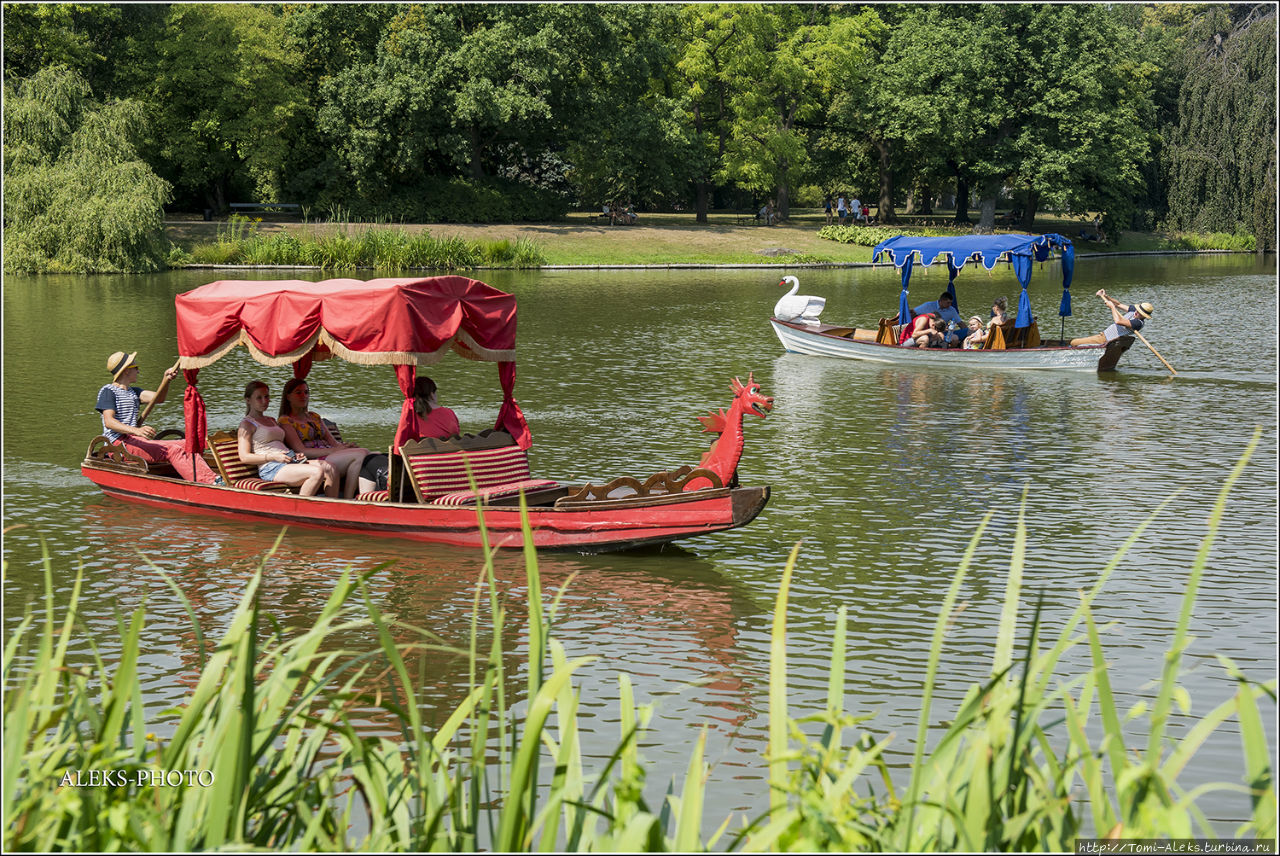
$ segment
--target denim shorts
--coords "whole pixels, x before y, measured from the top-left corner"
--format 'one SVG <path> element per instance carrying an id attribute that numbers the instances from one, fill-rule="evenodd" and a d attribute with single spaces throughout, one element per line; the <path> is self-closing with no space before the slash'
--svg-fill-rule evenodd
<path id="1" fill-rule="evenodd" d="M 275 476 L 287 463 L 273 461 L 259 465 L 258 469 L 259 477 L 265 480 L 273 480 Z"/>

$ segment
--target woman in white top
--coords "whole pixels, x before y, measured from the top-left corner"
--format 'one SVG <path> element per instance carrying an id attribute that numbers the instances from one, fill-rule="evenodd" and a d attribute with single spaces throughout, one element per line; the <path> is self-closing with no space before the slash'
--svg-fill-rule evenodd
<path id="1" fill-rule="evenodd" d="M 339 477 L 334 467 L 323 459 L 309 460 L 302 448 L 293 449 L 286 445 L 286 432 L 273 417 L 264 414 L 270 400 L 269 387 L 265 382 L 254 380 L 245 387 L 246 415 L 238 427 L 238 451 L 241 462 L 258 466 L 259 478 L 300 486 L 300 496 L 314 496 L 322 486 L 326 497 L 338 497 Z"/>

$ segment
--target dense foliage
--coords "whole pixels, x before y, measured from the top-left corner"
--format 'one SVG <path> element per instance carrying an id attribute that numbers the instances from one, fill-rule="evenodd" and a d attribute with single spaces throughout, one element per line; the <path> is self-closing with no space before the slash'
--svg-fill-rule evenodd
<path id="1" fill-rule="evenodd" d="M 1104 212 L 1107 230 L 1156 228 L 1267 233 L 1260 243 L 1275 243 L 1275 5 L 1177 6 L 978 4 L 974 5 L 354 4 L 291 3 L 274 5 L 4 5 L 4 75 L 15 94 L 48 69 L 64 66 L 87 85 L 84 100 L 129 111 L 137 159 L 173 189 L 173 208 L 224 211 L 230 201 L 287 201 L 368 219 L 487 222 L 556 219 L 570 208 L 632 202 L 641 210 L 693 210 L 701 222 L 710 208 L 750 209 L 772 199 L 780 212 L 842 192 L 879 204 L 881 223 L 943 203 L 965 224 L 977 206 L 980 228 L 991 228 L 997 204 L 1017 208 L 1030 229 L 1038 210 Z M 27 209 L 5 224 L 26 231 Z"/>
<path id="2" fill-rule="evenodd" d="M 1177 124 L 1169 130 L 1166 160 L 1169 176 L 1169 224 L 1175 228 L 1202 231 L 1228 231 L 1251 234 L 1271 249 L 1275 248 L 1276 177 L 1276 8 L 1274 4 L 1253 4 L 1211 9 L 1190 29 L 1188 70 L 1180 92 Z"/>
<path id="3" fill-rule="evenodd" d="M 13 91 L 6 85 L 4 169 L 4 263 L 7 270 L 71 272 L 111 272 L 159 269 L 164 256 L 162 247 L 163 203 L 169 199 L 169 187 L 139 156 L 134 145 L 144 123 L 141 105 L 133 101 L 93 102 L 85 79 L 61 65 L 40 70 Z"/>

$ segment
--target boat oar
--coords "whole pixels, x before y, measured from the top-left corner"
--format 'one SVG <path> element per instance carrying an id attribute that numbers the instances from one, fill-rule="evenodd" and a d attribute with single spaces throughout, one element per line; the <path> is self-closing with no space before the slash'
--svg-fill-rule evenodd
<path id="1" fill-rule="evenodd" d="M 164 394 L 172 378 L 167 372 L 161 383 L 155 392 L 155 397 L 146 406 L 137 420 L 137 426 L 141 426 L 145 421 L 159 400 Z M 171 370 L 177 370 L 180 366 L 180 360 L 171 367 Z"/>
<path id="2" fill-rule="evenodd" d="M 1133 330 L 1134 335 L 1146 345 L 1151 351 L 1165 366 L 1170 371 L 1172 376 L 1176 376 L 1177 372 L 1169 363 L 1150 343 L 1142 334 L 1135 330 Z"/>

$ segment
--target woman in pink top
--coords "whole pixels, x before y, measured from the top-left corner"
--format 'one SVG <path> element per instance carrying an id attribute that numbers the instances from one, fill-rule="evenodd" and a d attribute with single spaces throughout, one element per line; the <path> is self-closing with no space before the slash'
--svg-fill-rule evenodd
<path id="1" fill-rule="evenodd" d="M 424 376 L 416 378 L 415 387 L 414 411 L 417 418 L 415 428 L 412 434 L 412 439 L 434 438 L 443 439 L 459 434 L 461 430 L 456 415 L 450 408 L 439 406 L 437 398 L 437 386 L 431 378 Z"/>

